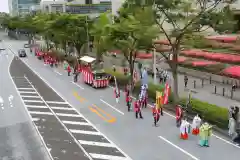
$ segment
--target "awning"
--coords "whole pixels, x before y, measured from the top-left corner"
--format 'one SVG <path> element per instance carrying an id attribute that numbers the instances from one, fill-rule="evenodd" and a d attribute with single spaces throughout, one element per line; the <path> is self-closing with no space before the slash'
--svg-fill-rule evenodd
<path id="1" fill-rule="evenodd" d="M 80 58 L 80 60 L 88 63 L 91 63 L 96 60 L 95 58 L 87 56 L 84 56 Z"/>

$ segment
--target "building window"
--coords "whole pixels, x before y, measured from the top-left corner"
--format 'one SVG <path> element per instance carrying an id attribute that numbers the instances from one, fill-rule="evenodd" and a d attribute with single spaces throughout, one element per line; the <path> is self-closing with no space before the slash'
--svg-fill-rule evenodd
<path id="1" fill-rule="evenodd" d="M 85 4 L 92 4 L 92 0 L 85 0 Z"/>

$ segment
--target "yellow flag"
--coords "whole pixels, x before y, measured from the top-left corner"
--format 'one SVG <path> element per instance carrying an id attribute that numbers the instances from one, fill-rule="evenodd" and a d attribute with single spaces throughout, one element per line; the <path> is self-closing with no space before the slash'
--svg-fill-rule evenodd
<path id="1" fill-rule="evenodd" d="M 158 109 L 162 107 L 162 103 L 160 102 L 162 102 L 163 92 L 156 91 L 156 106 Z"/>

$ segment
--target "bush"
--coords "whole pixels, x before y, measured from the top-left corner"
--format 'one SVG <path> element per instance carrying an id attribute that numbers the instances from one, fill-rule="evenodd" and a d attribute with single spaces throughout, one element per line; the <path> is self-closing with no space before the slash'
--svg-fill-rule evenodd
<path id="1" fill-rule="evenodd" d="M 203 116 L 204 120 L 208 121 L 208 122 L 221 128 L 227 128 L 228 122 L 228 111 L 226 108 L 207 103 L 196 99 L 192 99 L 191 102 L 193 112 Z M 129 76 L 126 76 L 121 73 L 117 72 L 114 72 L 110 69 L 106 69 L 105 71 L 109 74 L 116 77 L 119 86 L 123 86 L 127 84 L 129 79 Z M 164 85 L 155 85 L 151 83 L 149 83 L 149 87 L 148 92 L 149 98 L 154 101 L 156 97 L 156 91 L 163 91 L 164 89 Z M 138 82 L 134 90 L 134 93 L 139 94 L 140 90 L 140 85 L 142 85 Z M 186 99 L 181 99 L 180 102 L 181 105 L 184 106 L 186 105 Z M 169 98 L 169 103 L 173 102 L 173 94 L 171 94 Z"/>
<path id="2" fill-rule="evenodd" d="M 228 124 L 228 112 L 227 108 L 218 106 L 216 105 L 210 104 L 206 102 L 201 101 L 196 99 L 191 99 L 191 103 L 193 112 L 198 113 L 198 114 L 203 116 L 204 120 L 208 121 L 208 122 L 217 126 L 221 128 L 227 128 Z M 183 105 L 187 104 L 186 103 L 186 100 L 184 99 L 182 99 L 180 103 Z"/>

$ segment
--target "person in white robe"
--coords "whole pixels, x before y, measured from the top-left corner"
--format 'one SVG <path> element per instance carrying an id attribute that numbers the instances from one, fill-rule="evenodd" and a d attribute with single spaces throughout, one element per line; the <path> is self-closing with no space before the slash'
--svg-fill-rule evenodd
<path id="1" fill-rule="evenodd" d="M 199 134 L 199 130 L 201 123 L 201 119 L 197 114 L 193 119 L 191 127 L 192 127 L 192 134 L 194 135 L 198 135 Z"/>

